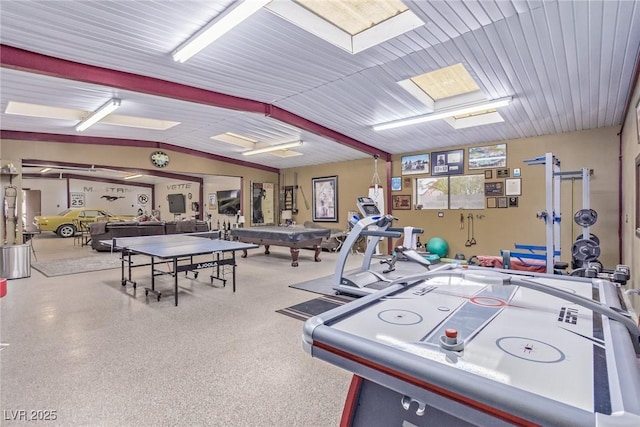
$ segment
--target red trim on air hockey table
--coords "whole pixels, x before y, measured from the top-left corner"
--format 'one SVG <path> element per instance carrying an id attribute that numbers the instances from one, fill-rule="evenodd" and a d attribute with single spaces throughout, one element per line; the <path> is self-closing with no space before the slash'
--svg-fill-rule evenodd
<path id="1" fill-rule="evenodd" d="M 474 400 L 427 382 L 415 378 L 387 367 L 320 342 L 314 341 L 313 346 L 324 350 L 346 359 L 350 360 L 419 387 L 438 394 L 457 402 L 466 405 L 515 425 L 531 427 L 540 425 Z M 351 383 L 341 421 L 341 427 L 345 426 L 349 426 L 352 419 L 354 406 L 357 400 L 357 394 L 354 392 L 360 383 L 361 379 L 356 383 L 356 375 Z"/>
<path id="2" fill-rule="evenodd" d="M 345 402 L 340 423 L 340 427 L 350 427 L 352 424 L 358 400 L 359 400 L 360 389 L 363 379 L 357 375 L 353 375 L 349 388 Z"/>

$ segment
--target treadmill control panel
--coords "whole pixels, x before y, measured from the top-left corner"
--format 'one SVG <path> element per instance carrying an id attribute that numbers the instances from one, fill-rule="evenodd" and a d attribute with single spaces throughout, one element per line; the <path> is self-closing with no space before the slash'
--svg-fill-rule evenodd
<path id="1" fill-rule="evenodd" d="M 357 197 L 357 206 L 360 211 L 364 217 L 376 216 L 381 215 L 380 211 L 373 200 L 368 197 Z"/>

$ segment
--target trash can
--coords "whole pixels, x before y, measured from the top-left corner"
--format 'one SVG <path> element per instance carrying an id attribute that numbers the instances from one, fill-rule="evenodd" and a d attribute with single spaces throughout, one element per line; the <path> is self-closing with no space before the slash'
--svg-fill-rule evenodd
<path id="1" fill-rule="evenodd" d="M 10 245 L 1 247 L 0 260 L 0 277 L 8 279 L 14 279 L 30 277 L 31 273 L 31 258 L 30 245 L 26 244 L 20 245 Z"/>

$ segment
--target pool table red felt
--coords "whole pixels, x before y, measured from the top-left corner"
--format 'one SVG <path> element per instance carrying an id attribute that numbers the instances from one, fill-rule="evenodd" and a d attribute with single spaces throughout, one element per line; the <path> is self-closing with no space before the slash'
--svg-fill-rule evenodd
<path id="1" fill-rule="evenodd" d="M 292 260 L 291 266 L 298 267 L 298 256 L 300 248 L 309 247 L 313 247 L 315 251 L 314 257 L 314 261 L 321 262 L 319 256 L 321 249 L 320 245 L 323 238 L 330 237 L 330 229 L 317 229 L 298 226 L 264 226 L 260 227 L 237 228 L 230 231 L 233 238 L 241 242 L 258 244 L 265 246 L 265 254 L 269 254 L 269 248 L 271 245 L 289 247 Z M 247 257 L 246 249 L 241 257 Z"/>

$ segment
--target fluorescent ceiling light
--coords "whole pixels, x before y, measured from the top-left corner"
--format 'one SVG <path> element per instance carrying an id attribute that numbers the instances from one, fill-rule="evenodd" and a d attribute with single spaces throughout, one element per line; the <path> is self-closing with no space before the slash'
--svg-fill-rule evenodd
<path id="1" fill-rule="evenodd" d="M 105 117 L 115 110 L 120 107 L 121 101 L 117 98 L 113 98 L 110 100 L 79 123 L 76 127 L 76 131 L 81 132 L 85 130 Z"/>
<path id="2" fill-rule="evenodd" d="M 244 1 L 237 1 L 214 19 L 202 28 L 176 49 L 172 53 L 174 61 L 182 63 L 186 61 L 201 50 L 238 25 L 272 0 L 246 0 Z"/>
<path id="3" fill-rule="evenodd" d="M 79 121 L 92 112 L 75 109 L 48 106 L 44 105 L 25 103 L 13 101 L 9 101 L 5 112 L 6 114 L 55 119 L 74 121 Z M 101 124 L 148 129 L 153 130 L 166 130 L 180 124 L 180 122 L 152 119 L 141 117 L 111 114 L 101 120 Z"/>
<path id="4" fill-rule="evenodd" d="M 373 130 L 377 131 L 395 128 L 410 125 L 452 117 L 475 112 L 485 110 L 506 106 L 511 102 L 512 97 L 506 97 L 495 100 L 471 105 L 463 106 L 458 108 L 435 112 L 430 114 L 403 119 L 373 126 Z"/>
<path id="5" fill-rule="evenodd" d="M 293 142 L 276 145 L 266 147 L 242 152 L 243 155 L 252 155 L 259 154 L 291 148 L 302 146 L 303 141 L 297 141 Z"/>
<path id="6" fill-rule="evenodd" d="M 137 175 L 133 175 L 127 176 L 122 179 L 127 180 L 143 177 L 142 176 L 144 175 L 140 174 L 135 174 Z"/>
<path id="7" fill-rule="evenodd" d="M 47 167 L 42 169 L 41 168 L 40 173 L 45 173 L 52 170 L 52 168 L 51 167 Z"/>

